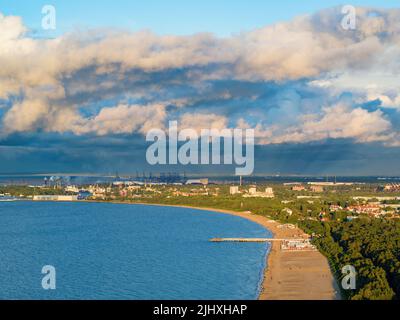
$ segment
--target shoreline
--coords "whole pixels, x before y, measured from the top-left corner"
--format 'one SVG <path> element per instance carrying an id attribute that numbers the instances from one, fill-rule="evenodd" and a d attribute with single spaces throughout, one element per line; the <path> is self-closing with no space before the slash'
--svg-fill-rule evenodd
<path id="1" fill-rule="evenodd" d="M 327 258 L 318 251 L 294 252 L 283 252 L 280 248 L 280 243 L 273 242 L 266 256 L 266 263 L 263 272 L 263 278 L 258 300 L 340 300 L 341 298 L 337 283 L 331 271 Z M 166 207 L 184 208 L 221 213 L 240 217 L 256 223 L 260 225 L 272 233 L 273 238 L 297 238 L 300 236 L 307 236 L 303 231 L 298 228 L 293 229 L 279 228 L 282 224 L 263 216 L 248 212 L 239 212 L 230 210 L 182 205 L 155 204 L 149 203 L 113 201 L 108 202 L 98 201 L 86 201 L 94 203 L 96 202 L 103 203 L 126 204 Z"/>
<path id="2" fill-rule="evenodd" d="M 327 258 L 318 251 L 308 251 L 290 252 L 282 251 L 279 242 L 273 242 L 265 258 L 266 259 L 258 300 L 340 300 L 341 298 L 337 283 L 331 271 Z M 90 203 L 103 203 L 165 207 L 184 208 L 225 214 L 240 217 L 256 223 L 263 227 L 272 233 L 273 238 L 290 238 L 309 237 L 304 232 L 297 227 L 293 229 L 283 228 L 278 227 L 283 225 L 266 217 L 249 212 L 240 212 L 232 210 L 212 208 L 208 207 L 198 207 L 187 205 L 175 205 L 139 202 L 107 201 L 84 201 L 69 201 L 67 202 Z"/>

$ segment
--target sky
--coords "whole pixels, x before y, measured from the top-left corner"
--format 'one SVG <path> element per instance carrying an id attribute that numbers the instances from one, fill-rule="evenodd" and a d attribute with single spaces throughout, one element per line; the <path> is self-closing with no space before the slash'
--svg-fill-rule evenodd
<path id="1" fill-rule="evenodd" d="M 378 6 L 382 8 L 395 8 L 399 6 L 398 0 L 388 0 L 382 1 L 372 0 L 350 1 L 324 0 L 306 0 L 302 1 L 288 0 L 277 1 L 269 0 L 216 0 L 189 1 L 185 0 L 149 0 L 145 1 L 129 0 L 118 0 L 114 1 L 106 0 L 95 1 L 89 0 L 54 0 L 50 1 L 34 0 L 27 1 L 21 0 L 0 0 L 0 7 L 3 14 L 21 16 L 29 28 L 44 37 L 50 33 L 41 31 L 41 10 L 44 5 L 49 4 L 56 6 L 58 20 L 57 35 L 82 28 L 95 28 L 114 27 L 132 30 L 150 29 L 159 34 L 167 34 L 182 35 L 203 32 L 211 32 L 221 36 L 225 36 L 262 27 L 268 24 L 290 20 L 297 16 L 314 12 L 322 9 L 345 4 L 351 4 L 355 6 Z"/>
<path id="2" fill-rule="evenodd" d="M 398 160 L 400 153 L 400 25 L 399 1 L 351 1 L 356 8 L 356 26 L 350 29 L 343 28 L 342 1 L 322 1 L 209 1 L 123 1 L 44 1 L 0 0 L 0 174 L 19 173 L 134 173 L 138 171 L 168 172 L 172 171 L 233 174 L 232 167 L 202 166 L 184 167 L 180 166 L 152 167 L 146 162 L 146 133 L 152 128 L 166 128 L 169 121 L 176 120 L 181 126 L 196 129 L 253 128 L 256 134 L 255 174 L 339 175 L 400 175 Z M 56 30 L 42 29 L 42 7 L 49 4 L 56 8 Z"/>

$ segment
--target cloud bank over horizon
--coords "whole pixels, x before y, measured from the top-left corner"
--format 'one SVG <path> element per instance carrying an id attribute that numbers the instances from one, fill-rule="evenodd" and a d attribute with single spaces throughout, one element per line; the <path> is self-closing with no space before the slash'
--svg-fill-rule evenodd
<path id="1" fill-rule="evenodd" d="M 190 128 L 255 128 L 258 146 L 310 144 L 345 140 L 350 144 L 372 144 L 376 147 L 397 150 L 400 145 L 400 17 L 400 9 L 357 8 L 357 24 L 355 30 L 343 30 L 341 23 L 343 16 L 341 8 L 337 7 L 258 29 L 222 38 L 209 33 L 195 34 L 189 36 L 157 35 L 150 31 L 92 30 L 69 33 L 54 39 L 37 39 L 29 37 L 27 28 L 20 17 L 0 15 L 0 145 L 18 154 L 27 152 L 28 146 L 16 141 L 14 137 L 42 136 L 44 143 L 56 138 L 61 149 L 73 145 L 72 140 L 80 139 L 124 141 L 125 145 L 134 141 L 138 150 L 144 147 L 144 136 L 151 128 L 165 128 L 170 120 L 178 120 L 181 127 Z"/>

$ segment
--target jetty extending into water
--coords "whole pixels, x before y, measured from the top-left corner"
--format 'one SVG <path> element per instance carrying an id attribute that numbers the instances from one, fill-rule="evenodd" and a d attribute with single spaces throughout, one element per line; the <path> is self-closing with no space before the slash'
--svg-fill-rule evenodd
<path id="1" fill-rule="evenodd" d="M 214 238 L 209 241 L 214 242 L 254 242 L 258 243 L 269 242 L 280 242 L 289 241 L 304 242 L 308 242 L 308 240 L 306 239 L 292 239 L 294 238 L 286 239 L 285 239 L 265 238 Z"/>
<path id="2" fill-rule="evenodd" d="M 312 251 L 317 251 L 317 249 L 311 242 L 311 238 L 288 238 L 284 239 L 276 238 L 214 238 L 209 241 L 218 243 L 225 242 L 229 242 L 252 243 L 263 243 L 267 242 L 276 243 L 280 243 L 280 249 L 283 251 L 289 252 Z"/>

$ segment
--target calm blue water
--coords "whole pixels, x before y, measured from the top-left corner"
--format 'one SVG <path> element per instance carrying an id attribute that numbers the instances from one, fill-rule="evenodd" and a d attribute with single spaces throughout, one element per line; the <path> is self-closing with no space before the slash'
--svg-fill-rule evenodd
<path id="1" fill-rule="evenodd" d="M 271 237 L 270 233 L 258 225 L 238 217 L 192 209 L 93 203 L 62 203 L 0 202 L 0 299 L 257 299 L 268 246 L 264 244 L 209 243 L 208 239 L 216 237 Z M 56 290 L 47 291 L 42 288 L 42 268 L 45 264 L 56 267 Z"/>

